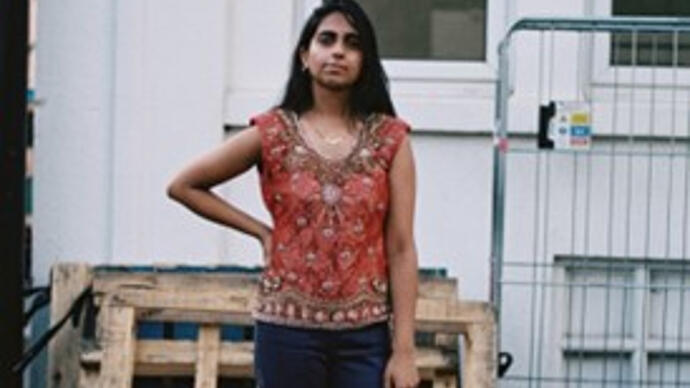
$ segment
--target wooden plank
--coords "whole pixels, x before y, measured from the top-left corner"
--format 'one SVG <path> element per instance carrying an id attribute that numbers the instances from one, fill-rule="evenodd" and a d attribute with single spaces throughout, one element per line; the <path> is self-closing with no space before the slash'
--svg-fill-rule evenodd
<path id="1" fill-rule="evenodd" d="M 463 383 L 470 387 L 485 388 L 493 388 L 496 386 L 497 366 L 496 358 L 497 354 L 495 337 L 496 333 L 496 326 L 492 323 L 475 323 L 468 326 L 465 341 L 465 356 L 463 368 Z"/>
<path id="2" fill-rule="evenodd" d="M 418 300 L 418 305 L 424 306 L 416 313 L 416 329 L 420 331 L 443 333 L 460 333 L 465 331 L 468 324 L 476 322 L 489 322 L 491 312 L 490 307 L 481 302 L 469 302 L 449 303 L 438 300 Z M 215 324 L 229 324 L 252 325 L 254 321 L 252 317 L 250 308 L 242 305 L 227 303 L 228 309 L 234 309 L 234 311 L 226 311 L 220 306 L 207 305 L 204 310 L 196 309 L 172 308 L 168 307 L 162 308 L 152 306 L 142 302 L 136 302 L 134 295 L 129 295 L 126 299 L 138 305 L 138 319 L 144 321 L 192 322 Z M 455 336 L 445 337 L 439 334 L 437 344 L 440 346 L 452 344 L 456 342 Z M 172 301 L 171 304 L 181 304 L 181 301 Z M 195 305 L 194 301 L 187 301 L 188 305 Z"/>
<path id="3" fill-rule="evenodd" d="M 99 388 L 130 388 L 132 384 L 134 371 L 136 338 L 135 337 L 135 313 L 134 308 L 107 304 L 103 308 L 103 322 L 102 340 L 103 356 L 101 366 Z"/>
<path id="4" fill-rule="evenodd" d="M 198 273 L 170 272 L 161 273 L 153 272 L 124 272 L 99 272 L 94 283 L 94 290 L 106 293 L 120 287 L 161 288 L 212 288 L 241 287 L 250 287 L 258 285 L 259 277 L 258 273 L 224 272 Z M 459 298 L 457 292 L 458 288 L 457 279 L 425 276 L 419 276 L 419 295 L 428 298 L 445 298 L 451 296 L 455 299 Z"/>
<path id="5" fill-rule="evenodd" d="M 493 323 L 494 319 L 494 314 L 491 305 L 486 302 L 478 302 L 458 301 L 434 299 L 425 299 L 421 298 L 417 300 L 415 324 L 417 330 L 452 333 L 461 333 L 466 332 L 468 324 L 479 323 Z"/>
<path id="6" fill-rule="evenodd" d="M 78 388 L 91 388 L 98 387 L 99 381 L 99 370 L 81 368 L 79 372 L 79 383 Z"/>
<path id="7" fill-rule="evenodd" d="M 48 360 L 48 372 L 47 387 L 52 388 L 72 388 L 78 386 L 81 330 L 82 326 L 74 327 L 69 323 L 61 328 L 49 344 L 48 349 L 49 353 Z M 91 269 L 87 264 L 71 263 L 56 263 L 51 270 L 51 282 L 50 325 L 54 324 L 63 317 L 79 294 L 92 282 L 93 276 Z"/>
<path id="8" fill-rule="evenodd" d="M 138 376 L 193 376 L 199 355 L 197 342 L 193 341 L 155 340 L 142 340 L 137 342 L 135 373 Z M 252 341 L 245 341 L 241 342 L 221 342 L 218 357 L 218 375 L 224 377 L 253 377 L 254 345 Z M 429 379 L 436 377 L 439 372 L 450 373 L 457 373 L 458 360 L 456 355 L 433 348 L 417 348 L 416 353 L 416 365 L 422 375 Z M 92 370 L 98 370 L 104 352 L 96 350 L 82 354 L 82 360 L 83 369 Z"/>
<path id="9" fill-rule="evenodd" d="M 164 310 L 178 310 L 174 313 L 169 314 L 172 320 L 177 313 L 178 320 L 189 319 L 189 315 L 185 315 L 184 310 L 193 311 L 196 316 L 196 321 L 212 323 L 234 323 L 240 320 L 251 322 L 249 318 L 253 305 L 256 301 L 253 296 L 239 295 L 231 291 L 223 290 L 203 290 L 192 292 L 183 289 L 164 291 L 160 290 L 120 289 L 113 294 L 111 303 L 115 304 L 135 307 L 139 311 L 139 318 L 144 319 L 150 319 L 154 314 L 160 318 Z M 493 313 L 489 304 L 484 302 L 462 302 L 450 300 L 420 298 L 417 302 L 416 314 L 417 326 L 418 330 L 456 333 L 464 331 L 467 324 L 474 323 L 492 321 Z M 222 316 L 232 320 L 223 322 Z M 206 315 L 210 319 L 203 319 Z"/>
<path id="10" fill-rule="evenodd" d="M 440 376 L 432 379 L 432 387 L 435 388 L 457 388 L 457 377 L 455 376 Z"/>
<path id="11" fill-rule="evenodd" d="M 220 344 L 220 327 L 217 325 L 203 325 L 199 331 L 197 354 L 197 359 L 195 371 L 195 388 L 216 388 L 217 384 Z"/>
<path id="12" fill-rule="evenodd" d="M 444 278 L 420 276 L 418 283 L 418 297 L 422 298 L 437 299 L 451 299 L 455 300 L 459 298 L 457 279 L 453 278 Z"/>
<path id="13" fill-rule="evenodd" d="M 231 292 L 236 295 L 251 296 L 255 295 L 258 290 L 258 274 L 236 273 L 129 273 L 107 272 L 98 274 L 94 281 L 94 293 L 97 297 L 119 291 L 123 289 L 154 290 L 166 291 L 173 290 L 186 290 L 220 292 Z M 457 299 L 457 280 L 452 278 L 420 277 L 419 281 L 418 294 L 420 298 L 441 299 Z"/>
<path id="14" fill-rule="evenodd" d="M 197 359 L 197 350 L 198 346 L 196 341 L 178 340 L 137 340 L 135 375 L 140 376 L 194 376 Z M 254 346 L 252 341 L 243 341 L 241 342 L 221 342 L 219 354 L 219 374 L 224 377 L 253 377 L 253 354 Z M 94 350 L 83 354 L 81 359 L 83 367 L 87 369 L 98 369 L 102 358 L 102 351 Z"/>
<path id="15" fill-rule="evenodd" d="M 108 294 L 123 288 L 137 289 L 162 290 L 193 289 L 198 290 L 246 290 L 253 294 L 253 289 L 258 288 L 258 275 L 243 273 L 133 273 L 108 272 L 104 273 L 98 273 L 94 281 L 94 292 L 100 294 Z"/>
<path id="16" fill-rule="evenodd" d="M 195 290 L 191 292 L 185 289 L 169 290 L 152 290 L 120 289 L 111 295 L 112 299 L 109 303 L 116 305 L 132 306 L 138 309 L 167 309 L 192 310 L 204 312 L 250 313 L 254 297 L 247 295 L 239 294 L 226 290 Z"/>
<path id="17" fill-rule="evenodd" d="M 421 347 L 416 348 L 416 355 L 415 362 L 419 375 L 422 380 L 427 380 L 434 381 L 440 376 L 450 375 L 457 376 L 458 372 L 458 362 L 457 353 L 452 353 L 435 348 Z"/>
<path id="18" fill-rule="evenodd" d="M 240 312 L 210 311 L 203 311 L 167 308 L 162 309 L 156 308 L 141 308 L 137 310 L 137 321 L 143 321 L 166 322 L 194 322 L 202 324 L 227 324 L 253 326 L 254 320 L 251 316 L 249 308 Z"/>

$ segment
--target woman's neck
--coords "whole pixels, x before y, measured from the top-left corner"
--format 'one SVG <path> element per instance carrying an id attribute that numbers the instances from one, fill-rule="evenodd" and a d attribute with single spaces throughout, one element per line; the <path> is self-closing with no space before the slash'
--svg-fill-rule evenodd
<path id="1" fill-rule="evenodd" d="M 313 112 L 321 116 L 335 116 L 344 118 L 350 116 L 349 103 L 349 90 L 336 91 L 327 89 L 316 85 L 313 88 L 313 105 L 311 109 Z"/>

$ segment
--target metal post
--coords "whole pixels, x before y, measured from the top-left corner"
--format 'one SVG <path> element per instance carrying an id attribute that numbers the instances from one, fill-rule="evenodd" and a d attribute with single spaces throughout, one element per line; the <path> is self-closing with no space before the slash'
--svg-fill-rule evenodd
<path id="1" fill-rule="evenodd" d="M 494 164 L 493 187 L 492 222 L 491 269 L 491 300 L 495 308 L 497 327 L 497 334 L 496 348 L 500 350 L 500 336 L 501 287 L 503 260 L 503 241 L 505 196 L 505 177 L 506 153 L 508 144 L 507 131 L 507 97 L 510 85 L 509 74 L 508 51 L 510 46 L 508 36 L 499 46 L 499 79 L 497 83 L 496 102 L 496 115 L 495 120 L 496 130 L 494 136 Z"/>
<path id="2" fill-rule="evenodd" d="M 22 275 L 24 247 L 24 207 L 25 195 L 24 191 L 25 169 L 25 137 L 28 37 L 28 0 L 0 0 L 0 106 L 2 110 L 0 114 L 0 248 L 3 269 L 0 273 L 0 347 L 0 381 L 3 387 L 18 388 L 22 386 L 22 377 L 12 372 L 11 365 L 20 358 L 23 350 L 22 297 Z"/>

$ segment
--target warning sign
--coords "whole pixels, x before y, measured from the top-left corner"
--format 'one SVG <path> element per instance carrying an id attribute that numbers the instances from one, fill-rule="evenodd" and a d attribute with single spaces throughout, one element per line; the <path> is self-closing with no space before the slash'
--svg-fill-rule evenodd
<path id="1" fill-rule="evenodd" d="M 539 144 L 541 148 L 548 148 L 578 150 L 589 150 L 591 145 L 592 135 L 591 116 L 589 106 L 586 102 L 556 101 L 542 107 L 540 111 L 541 116 L 540 135 Z"/>

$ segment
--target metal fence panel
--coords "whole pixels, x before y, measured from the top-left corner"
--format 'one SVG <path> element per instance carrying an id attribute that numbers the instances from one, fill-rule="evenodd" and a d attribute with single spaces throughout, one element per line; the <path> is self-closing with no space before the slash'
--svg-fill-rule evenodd
<path id="1" fill-rule="evenodd" d="M 570 19 L 524 19 L 515 24 L 499 48 L 500 77 L 497 88 L 494 169 L 492 256 L 492 296 L 499 318 L 499 347 L 514 356 L 514 363 L 500 382 L 503 387 L 690 387 L 690 65 L 690 19 L 648 18 Z"/>

